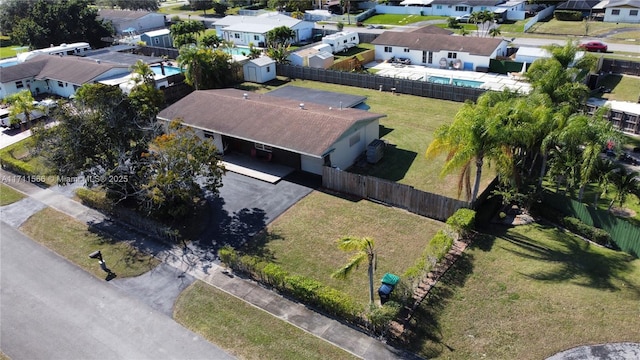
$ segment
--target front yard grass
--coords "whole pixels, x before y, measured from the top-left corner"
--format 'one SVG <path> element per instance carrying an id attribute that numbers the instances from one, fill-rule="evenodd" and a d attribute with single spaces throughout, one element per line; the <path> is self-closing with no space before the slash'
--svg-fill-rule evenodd
<path id="1" fill-rule="evenodd" d="M 273 316 L 234 297 L 212 287 L 200 281 L 196 281 L 182 293 L 176 302 L 174 309 L 174 319 L 183 325 L 236 356 L 243 359 L 289 359 L 293 360 L 302 359 L 357 359 L 348 353 Z"/>
<path id="2" fill-rule="evenodd" d="M 617 23 L 597 21 L 582 22 L 568 21 L 561 21 L 554 19 L 552 19 L 546 22 L 539 22 L 532 26 L 529 31 L 533 33 L 544 34 L 555 34 L 579 36 L 598 36 L 614 30 L 625 28 L 637 28 L 640 32 L 640 24 L 624 23 Z"/>
<path id="3" fill-rule="evenodd" d="M 114 238 L 107 234 L 91 231 L 87 225 L 67 215 L 50 208 L 45 208 L 31 217 L 19 228 L 25 234 L 69 260 L 100 279 L 105 277 L 105 272 L 101 270 L 97 260 L 88 258 L 88 254 L 100 249 L 107 265 L 118 277 L 128 277 L 140 275 L 152 269 L 159 264 L 159 260 L 143 253 L 124 241 Z"/>
<path id="4" fill-rule="evenodd" d="M 416 15 L 394 14 L 377 14 L 363 21 L 363 24 L 367 25 L 370 24 L 395 25 L 405 25 L 417 22 L 432 20 L 442 20 L 446 22 L 447 17 L 439 16 L 424 16 Z"/>
<path id="5" fill-rule="evenodd" d="M 4 184 L 0 184 L 0 206 L 4 206 L 18 201 L 25 197 L 23 194 Z"/>
<path id="6" fill-rule="evenodd" d="M 352 273 L 346 281 L 332 279 L 329 275 L 346 263 L 355 254 L 342 252 L 337 247 L 337 240 L 345 236 L 370 237 L 374 239 L 377 256 L 377 267 L 374 278 L 376 288 L 380 285 L 379 281 L 387 271 L 401 276 L 408 267 L 412 266 L 435 233 L 443 227 L 443 223 L 410 213 L 406 211 L 365 200 L 346 199 L 331 194 L 315 191 L 303 199 L 268 226 L 264 244 L 260 243 L 248 251 L 262 254 L 291 274 L 301 275 L 315 279 L 329 286 L 340 290 L 359 302 L 365 308 L 369 301 L 367 268 L 365 264 Z"/>
<path id="7" fill-rule="evenodd" d="M 553 227 L 535 224 L 513 228 L 495 228 L 492 234 L 478 239 L 437 285 L 434 292 L 424 301 L 412 322 L 414 332 L 409 344 L 412 350 L 427 358 L 446 359 L 543 359 L 557 352 L 580 345 L 613 342 L 640 342 L 637 326 L 640 316 L 640 261 L 625 253 L 612 251 L 586 242 Z"/>

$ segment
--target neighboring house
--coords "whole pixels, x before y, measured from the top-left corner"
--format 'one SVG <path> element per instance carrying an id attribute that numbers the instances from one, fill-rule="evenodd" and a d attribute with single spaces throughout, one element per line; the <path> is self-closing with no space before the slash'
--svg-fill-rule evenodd
<path id="1" fill-rule="evenodd" d="M 622 131 L 634 134 L 640 134 L 640 103 L 636 103 L 595 98 L 590 98 L 587 102 L 587 111 L 589 115 L 593 115 L 599 107 L 607 106 L 609 110 L 606 116 L 613 126 Z"/>
<path id="2" fill-rule="evenodd" d="M 511 11 L 525 11 L 526 0 L 514 0 L 510 1 L 500 0 L 434 0 L 428 5 L 431 9 L 430 15 L 448 16 L 453 17 L 460 16 L 486 10 L 499 13 Z"/>
<path id="3" fill-rule="evenodd" d="M 298 50 L 289 54 L 288 59 L 292 65 L 303 66 L 308 66 L 310 67 L 328 69 L 334 62 L 334 56 L 331 51 L 331 46 L 327 44 L 322 44 Z"/>
<path id="4" fill-rule="evenodd" d="M 162 29 L 143 33 L 140 37 L 141 41 L 145 42 L 147 46 L 156 47 L 168 48 L 172 48 L 173 46 L 172 38 L 169 29 Z"/>
<path id="5" fill-rule="evenodd" d="M 163 14 L 144 11 L 118 10 L 110 9 L 100 9 L 98 12 L 98 18 L 107 22 L 111 22 L 117 35 L 131 35 L 133 32 L 139 34 L 145 32 L 158 29 L 165 27 L 165 17 Z"/>
<path id="6" fill-rule="evenodd" d="M 345 169 L 352 165 L 359 156 L 365 151 L 368 144 L 379 137 L 379 119 L 384 116 L 363 110 L 347 108 L 341 109 L 329 107 L 324 104 L 305 103 L 295 100 L 265 94 L 249 93 L 234 89 L 195 91 L 160 112 L 157 117 L 161 120 L 168 121 L 179 118 L 187 125 L 193 127 L 201 137 L 212 139 L 218 149 L 253 155 L 300 170 L 321 175 L 323 166 L 334 166 Z"/>
<path id="7" fill-rule="evenodd" d="M 604 14 L 603 21 L 605 22 L 640 23 L 640 0 L 604 0 L 593 7 L 594 11 L 599 11 L 604 10 Z"/>
<path id="8" fill-rule="evenodd" d="M 75 93 L 78 87 L 86 83 L 92 83 L 121 74 L 131 73 L 128 66 L 104 63 L 100 61 L 73 56 L 57 56 L 45 54 L 40 54 L 22 63 L 8 67 L 4 67 L 0 73 L 0 98 L 4 98 L 14 93 L 27 89 L 35 95 L 46 93 L 68 98 Z"/>
<path id="9" fill-rule="evenodd" d="M 507 41 L 500 39 L 469 36 L 458 36 L 412 32 L 401 32 L 385 31 L 372 42 L 375 46 L 375 60 L 388 61 L 392 59 L 409 59 L 412 64 L 442 68 L 452 67 L 458 69 L 475 70 L 479 67 L 489 67 L 490 60 L 500 56 L 505 56 L 507 51 Z"/>
<path id="10" fill-rule="evenodd" d="M 257 83 L 264 83 L 272 80 L 276 78 L 276 64 L 274 60 L 267 56 L 261 56 L 261 57 L 247 61 L 243 66 L 244 80 L 247 81 Z"/>
<path id="11" fill-rule="evenodd" d="M 69 55 L 83 56 L 86 52 L 91 50 L 90 44 L 85 42 L 76 42 L 78 43 L 64 44 L 64 43 L 58 46 L 52 46 L 48 48 L 43 48 L 17 54 L 16 57 L 18 62 L 23 62 L 40 54 L 44 54 L 64 56 Z"/>
<path id="12" fill-rule="evenodd" d="M 294 44 L 311 40 L 314 23 L 297 19 L 278 13 L 269 13 L 256 16 L 249 16 L 229 15 L 213 23 L 213 25 L 217 33 L 225 40 L 233 42 L 236 46 L 248 46 L 252 43 L 255 46 L 263 48 L 266 46 L 266 33 L 275 28 L 282 26 L 286 26 L 293 30 L 295 35 L 291 42 Z"/>
<path id="13" fill-rule="evenodd" d="M 536 47 L 530 47 L 520 46 L 515 54 L 514 61 L 517 62 L 531 64 L 539 59 L 547 59 L 552 57 L 552 54 L 547 50 L 542 48 Z M 585 56 L 585 51 L 578 51 L 575 55 L 574 61 L 570 65 L 572 66 L 577 61 Z"/>

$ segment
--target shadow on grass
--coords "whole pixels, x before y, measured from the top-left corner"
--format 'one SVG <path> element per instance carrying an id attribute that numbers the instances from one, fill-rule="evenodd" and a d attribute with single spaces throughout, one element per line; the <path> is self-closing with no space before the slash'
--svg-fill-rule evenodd
<path id="1" fill-rule="evenodd" d="M 446 351 L 455 353 L 456 350 L 447 344 L 443 339 L 443 335 L 441 330 L 440 319 L 442 312 L 446 308 L 458 289 L 463 287 L 470 274 L 473 272 L 473 256 L 466 251 L 448 271 L 444 274 L 419 307 L 415 311 L 409 323 L 405 328 L 405 333 L 403 338 L 404 346 L 410 351 L 417 353 L 428 358 L 438 357 Z"/>
<path id="2" fill-rule="evenodd" d="M 390 133 L 394 130 L 393 128 L 389 128 L 383 125 L 379 125 L 379 138 L 382 138 Z"/>
<path id="3" fill-rule="evenodd" d="M 349 171 L 359 174 L 372 176 L 392 181 L 397 181 L 404 179 L 413 162 L 417 156 L 416 152 L 398 148 L 393 145 L 387 145 L 384 150 L 384 156 L 378 163 L 374 164 L 358 164 L 353 166 Z"/>
<path id="4" fill-rule="evenodd" d="M 560 230 L 544 232 L 552 243 L 548 245 L 531 238 L 515 232 L 508 232 L 508 227 L 494 227 L 495 235 L 517 246 L 519 249 L 504 249 L 521 257 L 556 265 L 554 266 L 544 266 L 545 270 L 523 275 L 536 280 L 559 283 L 564 282 L 570 282 L 578 285 L 602 290 L 615 291 L 621 290 L 615 283 L 625 283 L 627 287 L 640 296 L 640 288 L 633 284 L 629 284 L 627 280 L 619 275 L 632 271 L 633 256 L 623 252 L 609 252 L 605 253 L 592 249 L 595 245 L 577 237 L 564 233 Z M 556 229 L 550 225 L 537 225 L 545 229 Z"/>

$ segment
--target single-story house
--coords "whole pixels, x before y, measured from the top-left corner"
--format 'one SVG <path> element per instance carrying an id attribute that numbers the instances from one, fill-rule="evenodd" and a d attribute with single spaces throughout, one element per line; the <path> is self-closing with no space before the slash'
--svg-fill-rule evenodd
<path id="1" fill-rule="evenodd" d="M 593 11 L 599 11 L 604 10 L 604 14 L 603 21 L 605 22 L 640 23 L 640 1 L 636 0 L 604 0 L 594 6 Z"/>
<path id="2" fill-rule="evenodd" d="M 122 35 L 123 34 L 130 35 L 134 33 L 140 34 L 144 32 L 159 29 L 165 27 L 165 17 L 163 14 L 140 10 L 136 11 L 129 10 L 107 9 L 98 9 L 98 18 L 107 22 L 111 22 L 117 35 Z"/>
<path id="3" fill-rule="evenodd" d="M 288 59 L 292 65 L 303 66 L 308 66 L 310 67 L 328 69 L 334 62 L 334 56 L 331 50 L 331 46 L 327 44 L 320 44 L 312 47 L 305 48 L 291 53 L 288 55 Z"/>
<path id="4" fill-rule="evenodd" d="M 276 78 L 276 61 L 267 56 L 262 56 L 255 59 L 252 59 L 246 62 L 243 66 L 244 80 L 246 81 L 258 83 L 265 83 L 272 80 Z"/>
<path id="5" fill-rule="evenodd" d="M 505 56 L 507 52 L 507 41 L 496 38 L 488 38 L 469 36 L 456 36 L 440 34 L 428 34 L 417 32 L 403 32 L 385 31 L 372 42 L 375 46 L 375 60 L 388 61 L 394 59 L 409 59 L 411 63 L 431 67 L 445 68 L 450 67 L 467 70 L 475 70 L 479 67 L 489 67 L 490 60 L 500 56 Z"/>
<path id="6" fill-rule="evenodd" d="M 0 99 L 28 88 L 35 95 L 46 93 L 66 97 L 73 95 L 80 86 L 86 83 L 94 83 L 106 78 L 130 73 L 129 66 L 103 62 L 74 56 L 59 56 L 44 54 L 40 54 L 20 64 L 2 68 L 0 72 Z"/>
<path id="7" fill-rule="evenodd" d="M 255 46 L 263 48 L 266 47 L 266 33 L 275 28 L 282 26 L 286 26 L 293 30 L 295 35 L 291 42 L 295 44 L 308 41 L 312 38 L 313 22 L 296 19 L 279 13 L 268 13 L 257 16 L 251 16 L 229 15 L 213 23 L 216 33 L 225 40 L 233 42 L 236 46 L 248 46 L 252 43 Z"/>
<path id="8" fill-rule="evenodd" d="M 552 57 L 552 54 L 547 50 L 542 48 L 536 47 L 532 47 L 520 46 L 515 54 L 514 61 L 524 63 L 531 64 L 539 59 L 547 59 Z M 585 56 L 585 51 L 578 51 L 575 56 L 574 63 L 578 60 Z"/>
<path id="9" fill-rule="evenodd" d="M 526 3 L 526 0 L 512 0 L 508 1 L 502 0 L 433 0 L 430 4 L 426 5 L 431 9 L 424 14 L 454 17 L 474 13 L 472 12 L 484 11 L 486 10 L 499 13 L 513 11 L 524 11 Z"/>
<path id="10" fill-rule="evenodd" d="M 323 166 L 333 166 L 348 169 L 365 150 L 368 144 L 379 137 L 379 119 L 384 116 L 363 110 L 347 108 L 340 109 L 318 104 L 263 94 L 249 93 L 235 89 L 219 89 L 195 91 L 161 111 L 158 115 L 159 120 L 168 121 L 179 118 L 187 125 L 195 129 L 201 137 L 211 139 L 219 150 L 238 152 L 259 157 L 300 170 L 321 175 Z"/>
<path id="11" fill-rule="evenodd" d="M 173 44 L 171 35 L 169 29 L 162 29 L 158 30 L 142 33 L 140 37 L 141 41 L 145 42 L 147 46 L 166 48 L 173 48 Z"/>

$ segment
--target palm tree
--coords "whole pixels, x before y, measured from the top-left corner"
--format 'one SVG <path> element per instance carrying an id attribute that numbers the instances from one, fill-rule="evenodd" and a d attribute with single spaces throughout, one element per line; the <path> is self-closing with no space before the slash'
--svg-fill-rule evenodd
<path id="1" fill-rule="evenodd" d="M 21 91 L 10 95 L 5 98 L 4 102 L 11 104 L 10 117 L 12 125 L 19 123 L 23 126 L 23 124 L 17 116 L 22 114 L 26 123 L 29 128 L 31 127 L 31 115 L 35 109 L 40 109 L 36 104 L 34 98 L 29 90 L 23 90 Z"/>
<path id="2" fill-rule="evenodd" d="M 498 27 L 494 27 L 488 30 L 488 35 L 494 38 L 497 36 L 501 35 L 501 32 L 499 28 Z"/>
<path id="3" fill-rule="evenodd" d="M 181 68 L 186 69 L 185 74 L 186 82 L 191 85 L 198 91 L 202 86 L 202 82 L 208 59 L 212 56 L 212 50 L 192 45 L 185 45 L 180 48 L 179 55 L 177 59 L 178 63 Z"/>
<path id="4" fill-rule="evenodd" d="M 624 165 L 620 165 L 617 170 L 610 173 L 610 179 L 615 188 L 617 194 L 612 200 L 609 206 L 609 210 L 611 209 L 615 201 L 618 201 L 619 205 L 622 206 L 626 200 L 627 196 L 630 194 L 637 194 L 640 184 L 638 178 L 640 175 L 637 171 L 629 171 Z"/>
<path id="5" fill-rule="evenodd" d="M 370 298 L 370 303 L 373 304 L 374 300 L 374 288 L 373 284 L 374 268 L 374 261 L 376 256 L 373 239 L 366 237 L 360 238 L 348 236 L 338 239 L 338 248 L 343 251 L 357 251 L 357 253 L 350 259 L 348 263 L 331 274 L 331 278 L 344 279 L 362 262 L 366 259 L 368 260 L 369 292 Z"/>
<path id="6" fill-rule="evenodd" d="M 611 174 L 616 168 L 615 164 L 611 161 L 603 158 L 599 156 L 595 164 L 594 178 L 598 185 L 600 192 L 596 192 L 594 199 L 594 207 L 597 208 L 598 204 L 599 197 L 606 194 L 608 190 L 610 181 Z"/>

